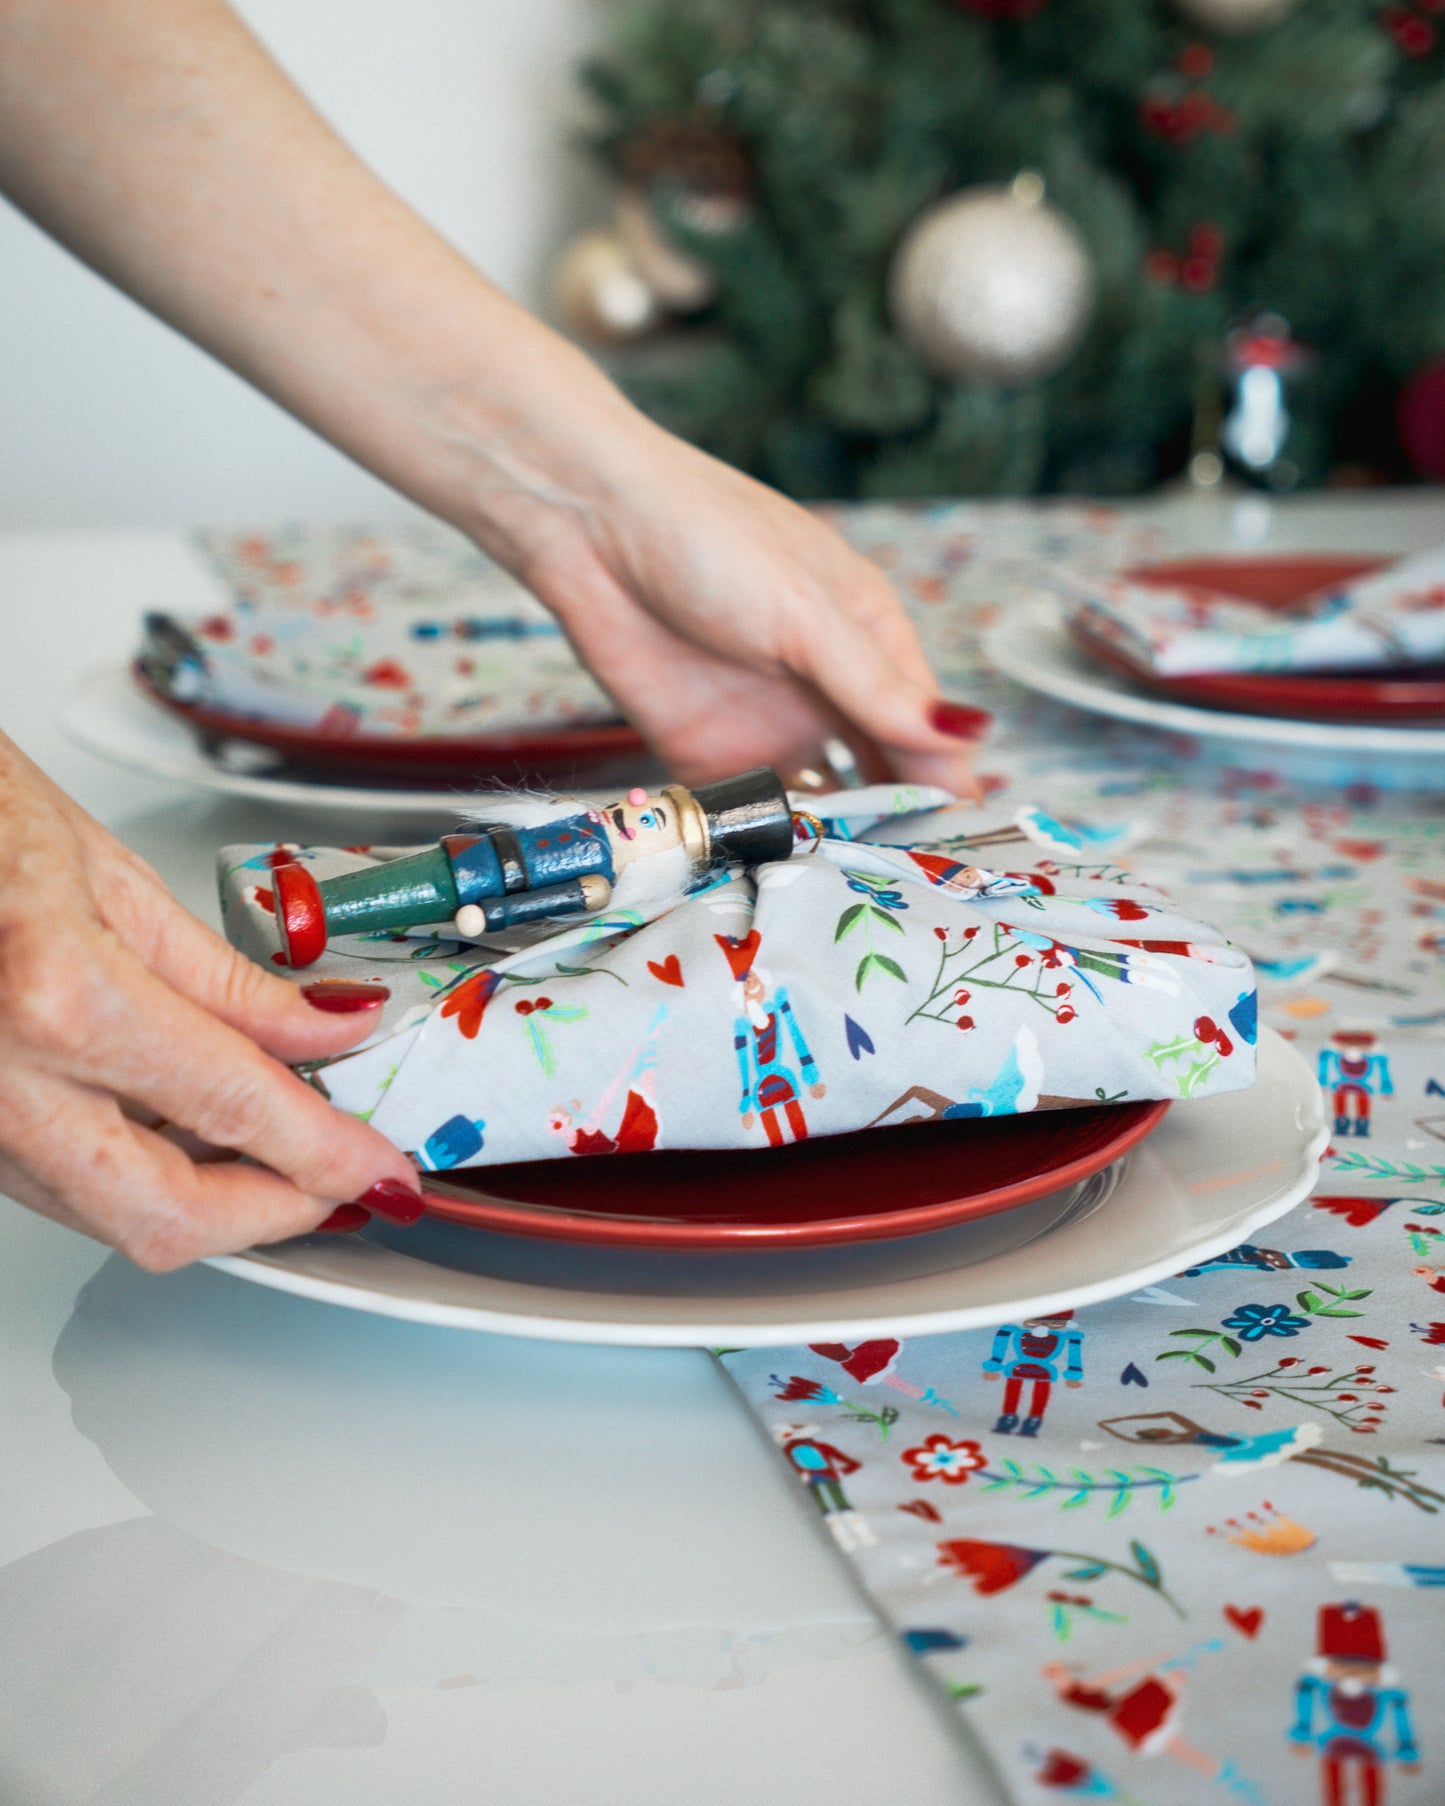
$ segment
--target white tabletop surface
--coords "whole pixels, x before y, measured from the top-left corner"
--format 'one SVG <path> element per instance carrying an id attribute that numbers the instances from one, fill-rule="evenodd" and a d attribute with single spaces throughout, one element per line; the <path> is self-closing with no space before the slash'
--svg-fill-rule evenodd
<path id="1" fill-rule="evenodd" d="M 7 1806 L 391 1806 L 395 1803 L 622 1806 L 878 1806 L 982 1806 L 999 1798 L 950 1711 L 917 1681 L 818 1530 L 811 1507 L 706 1355 L 521 1343 L 382 1320 L 266 1292 L 204 1268 L 157 1279 L 0 1199 L 0 1800 Z M 165 786 L 104 766 L 62 740 L 53 724 L 57 699 L 84 670 L 128 656 L 142 608 L 193 605 L 203 581 L 174 535 L 105 533 L 0 537 L 0 726 L 162 873 L 187 904 L 214 921 L 213 850 L 227 840 L 326 837 L 326 820 Z M 1445 539 L 1445 505 L 1438 494 L 1331 494 L 1290 502 L 1182 497 L 1155 511 L 1177 548 L 1404 550 Z"/>

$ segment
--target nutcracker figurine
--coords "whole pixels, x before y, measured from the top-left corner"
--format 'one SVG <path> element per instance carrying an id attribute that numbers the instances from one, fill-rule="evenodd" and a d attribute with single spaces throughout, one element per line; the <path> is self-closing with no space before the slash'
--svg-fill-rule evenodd
<path id="1" fill-rule="evenodd" d="M 1379 1613 L 1370 1606 L 1349 1602 L 1322 1606 L 1318 1614 L 1317 1657 L 1296 1684 L 1296 1720 L 1288 1735 L 1300 1755 L 1317 1750 L 1321 1759 L 1322 1800 L 1329 1806 L 1385 1806 L 1384 1773 L 1391 1755 L 1406 1772 L 1418 1768 L 1419 1757 L 1409 1717 L 1408 1697 L 1385 1664 L 1385 1641 Z"/>
<path id="2" fill-rule="evenodd" d="M 711 868 L 732 862 L 752 865 L 788 859 L 795 843 L 792 816 L 783 783 L 772 770 L 760 768 L 689 791 L 675 784 L 654 795 L 637 788 L 604 809 L 589 809 L 531 827 L 480 821 L 471 832 L 448 835 L 437 847 L 318 883 L 302 863 L 281 864 L 273 874 L 276 914 L 286 958 L 292 967 L 305 967 L 319 958 L 332 934 L 375 933 L 450 922 L 460 936 L 470 939 L 533 921 L 601 910 L 618 894 L 620 902 L 654 901 Z"/>
<path id="3" fill-rule="evenodd" d="M 1072 1321 L 1072 1311 L 1064 1309 L 996 1329 L 992 1352 L 981 1368 L 986 1379 L 995 1381 L 1002 1375 L 1006 1376 L 1002 1413 L 994 1426 L 997 1433 L 1034 1437 L 1041 1426 L 1053 1386 L 1062 1375 L 1064 1384 L 1072 1389 L 1082 1385 L 1082 1331 Z M 1018 1411 L 1025 1385 L 1031 1386 L 1028 1414 L 1020 1425 Z"/>
<path id="4" fill-rule="evenodd" d="M 1332 1036 L 1333 1047 L 1321 1049 L 1318 1058 L 1319 1083 L 1332 1094 L 1334 1133 L 1337 1137 L 1369 1138 L 1372 1097 L 1394 1095 L 1388 1056 L 1376 1049 L 1376 1035 L 1367 1031 L 1339 1031 Z"/>

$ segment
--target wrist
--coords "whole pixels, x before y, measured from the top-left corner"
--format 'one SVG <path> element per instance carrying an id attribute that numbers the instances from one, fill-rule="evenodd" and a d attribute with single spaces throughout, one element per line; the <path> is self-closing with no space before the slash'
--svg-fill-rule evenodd
<path id="1" fill-rule="evenodd" d="M 523 578 L 598 531 L 615 497 L 641 482 L 661 431 L 634 407 L 590 358 L 550 329 L 522 315 L 521 330 L 507 334 L 507 370 L 488 367 L 439 385 L 429 409 L 427 470 L 416 497 Z"/>

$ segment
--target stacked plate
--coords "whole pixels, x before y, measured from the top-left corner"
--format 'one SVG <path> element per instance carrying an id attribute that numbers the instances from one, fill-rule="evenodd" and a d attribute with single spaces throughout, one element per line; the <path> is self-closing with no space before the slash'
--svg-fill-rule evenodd
<path id="1" fill-rule="evenodd" d="M 1260 1036 L 1258 1080 L 1251 1090 L 1173 1106 L 1155 1102 L 890 1128 L 753 1153 L 670 1152 L 536 1163 L 427 1176 L 428 1215 L 407 1230 L 376 1222 L 360 1237 L 311 1236 L 211 1262 L 243 1278 L 331 1303 L 429 1323 L 547 1339 L 657 1346 L 773 1345 L 876 1333 L 915 1334 L 1041 1316 L 1129 1292 L 1244 1242 L 1310 1192 L 1326 1140 L 1317 1084 L 1300 1057 L 1270 1030 Z"/>
<path id="2" fill-rule="evenodd" d="M 1254 671 L 1166 677 L 1146 672 L 1071 618 L 1064 601 L 1041 600 L 1006 615 L 988 636 L 987 652 L 997 667 L 1016 681 L 1070 705 L 1176 734 L 1326 755 L 1345 763 L 1334 775 L 1411 782 L 1437 777 L 1445 759 L 1445 667 L 1308 673 Z M 1198 558 L 1142 566 L 1126 574 L 1135 583 L 1204 589 L 1284 611 L 1316 593 L 1380 569 L 1388 560 L 1355 556 L 1292 555 Z M 1357 773 L 1345 768 L 1351 759 L 1364 760 Z"/>

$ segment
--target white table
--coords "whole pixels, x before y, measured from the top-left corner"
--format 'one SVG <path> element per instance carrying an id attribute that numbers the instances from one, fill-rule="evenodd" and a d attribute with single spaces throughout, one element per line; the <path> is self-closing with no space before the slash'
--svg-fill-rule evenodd
<path id="1" fill-rule="evenodd" d="M 705 1354 L 627 1352 L 524 1343 L 384 1321 L 268 1293 L 203 1268 L 157 1279 L 0 1199 L 0 1800 L 7 1806 L 332 1806 L 506 1802 L 508 1806 L 734 1806 L 740 1801 L 815 1806 L 986 1804 L 1000 1797 L 947 1709 L 921 1686 L 818 1532 L 811 1509 Z M 327 823 L 129 777 L 69 748 L 53 728 L 54 699 L 87 667 L 127 656 L 142 607 L 192 605 L 199 580 L 176 538 L 153 533 L 0 538 L 0 723 L 78 798 L 156 865 L 187 904 L 214 920 L 213 849 L 226 840 L 326 837 Z M 1404 550 L 1445 537 L 1439 496 L 1319 496 L 1285 504 L 1179 497 L 1154 511 L 1180 550 L 1252 547 Z"/>

